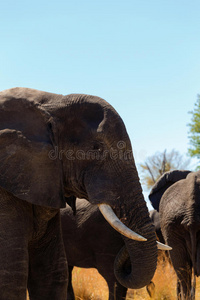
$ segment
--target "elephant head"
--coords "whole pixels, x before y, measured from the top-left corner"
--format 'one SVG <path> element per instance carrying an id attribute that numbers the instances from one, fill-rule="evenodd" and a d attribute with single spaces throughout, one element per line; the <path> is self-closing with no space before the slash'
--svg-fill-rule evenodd
<path id="1" fill-rule="evenodd" d="M 165 172 L 154 185 L 149 195 L 149 200 L 150 200 L 153 207 L 159 212 L 159 206 L 162 196 L 167 189 L 172 185 L 178 181 L 186 178 L 187 176 L 191 171 L 185 170 L 175 170 L 173 171 Z"/>
<path id="2" fill-rule="evenodd" d="M 103 210 L 109 206 L 117 216 L 129 229 L 133 230 L 139 234 L 138 239 L 147 241 L 134 241 L 124 236 L 126 246 L 117 257 L 115 266 L 118 281 L 128 288 L 139 288 L 149 283 L 156 269 L 157 255 L 157 249 L 155 233 L 142 192 L 132 153 L 131 144 L 124 123 L 112 106 L 102 99 L 94 96 L 75 94 L 64 96 L 23 88 L 16 88 L 0 92 L 0 186 L 21 199 L 37 205 L 58 208 L 65 206 L 65 198 L 85 198 L 93 204 L 98 205 L 109 220 L 109 214 Z"/>

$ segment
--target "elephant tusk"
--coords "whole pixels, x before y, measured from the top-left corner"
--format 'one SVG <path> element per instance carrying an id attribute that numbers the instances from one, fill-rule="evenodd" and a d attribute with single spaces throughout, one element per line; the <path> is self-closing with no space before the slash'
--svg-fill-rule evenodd
<path id="1" fill-rule="evenodd" d="M 160 250 L 172 250 L 172 247 L 169 246 L 161 243 L 157 241 L 157 248 Z"/>
<path id="2" fill-rule="evenodd" d="M 99 204 L 98 206 L 100 211 L 104 217 L 113 228 L 120 233 L 125 236 L 131 239 L 139 241 L 147 241 L 147 239 L 138 234 L 131 230 L 125 225 L 120 221 L 110 206 L 106 204 Z"/>

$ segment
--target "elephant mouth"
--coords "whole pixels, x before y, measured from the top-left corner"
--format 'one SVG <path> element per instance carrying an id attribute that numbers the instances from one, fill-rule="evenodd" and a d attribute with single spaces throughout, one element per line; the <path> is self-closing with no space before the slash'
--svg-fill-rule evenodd
<path id="1" fill-rule="evenodd" d="M 98 206 L 100 211 L 104 217 L 113 228 L 120 233 L 125 236 L 131 239 L 139 241 L 147 241 L 147 239 L 133 231 L 123 224 L 116 215 L 110 206 L 106 204 L 99 204 Z"/>
<path id="2" fill-rule="evenodd" d="M 106 204 L 99 204 L 98 206 L 100 211 L 104 217 L 113 228 L 121 234 L 130 239 L 138 241 L 147 241 L 147 239 L 133 231 L 123 224 L 118 218 L 110 206 Z M 161 250 L 172 250 L 171 246 L 165 245 L 157 241 L 157 248 Z M 129 257 L 128 252 L 127 254 L 128 256 L 126 257 Z"/>

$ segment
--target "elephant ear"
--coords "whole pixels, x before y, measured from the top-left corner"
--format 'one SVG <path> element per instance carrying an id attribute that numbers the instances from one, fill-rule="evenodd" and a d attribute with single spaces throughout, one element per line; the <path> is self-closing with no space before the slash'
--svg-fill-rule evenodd
<path id="1" fill-rule="evenodd" d="M 158 212 L 159 210 L 159 204 L 162 197 L 162 196 L 167 189 L 176 182 L 182 179 L 185 179 L 187 176 L 191 171 L 183 170 L 173 170 L 175 171 L 170 171 L 163 174 L 157 182 L 153 186 L 149 195 L 149 199 L 154 209 L 156 209 Z"/>
<path id="2" fill-rule="evenodd" d="M 60 162 L 49 155 L 54 151 L 51 135 L 51 130 L 48 124 L 49 116 L 45 111 L 41 109 L 39 104 L 35 103 L 24 98 L 19 98 L 4 93 L 0 95 L 0 187 L 11 193 L 15 196 L 30 203 L 44 206 L 57 208 L 66 206 L 62 191 Z"/>

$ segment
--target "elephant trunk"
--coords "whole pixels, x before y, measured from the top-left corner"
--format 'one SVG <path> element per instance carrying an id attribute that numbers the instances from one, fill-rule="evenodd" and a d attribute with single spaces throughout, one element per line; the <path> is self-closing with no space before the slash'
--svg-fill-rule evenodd
<path id="1" fill-rule="evenodd" d="M 155 235 L 152 225 L 149 223 L 142 227 L 140 233 L 147 238 L 147 242 L 142 242 L 134 241 L 124 237 L 125 245 L 118 254 L 115 260 L 115 265 L 114 267 L 116 279 L 124 286 L 128 288 L 137 289 L 141 288 L 149 284 L 153 276 L 156 269 L 157 259 L 157 249 Z"/>
<path id="2" fill-rule="evenodd" d="M 126 237 L 122 236 L 124 240 L 125 245 L 118 254 L 115 260 L 115 265 L 114 267 L 116 279 L 124 286 L 128 288 L 136 289 L 141 288 L 149 284 L 155 272 L 157 264 L 157 247 L 156 240 L 155 229 L 151 221 L 147 207 L 139 184 L 138 185 L 131 194 L 132 203 L 126 203 L 124 209 L 127 211 L 122 214 L 126 214 L 127 218 L 124 221 L 125 225 L 142 236 L 148 240 L 146 241 L 138 241 L 132 240 Z"/>
<path id="3" fill-rule="evenodd" d="M 110 181 L 108 176 L 103 173 L 100 177 L 96 175 L 86 182 L 86 177 L 85 180 L 85 185 L 87 188 L 88 199 L 95 204 L 101 205 L 102 204 L 110 205 L 116 215 L 124 225 L 125 225 L 132 231 L 133 231 L 143 238 L 143 241 L 138 241 L 122 236 L 124 240 L 125 246 L 116 257 L 115 264 L 115 274 L 117 279 L 122 286 L 135 289 L 140 288 L 150 283 L 156 269 L 157 261 L 157 247 L 155 229 L 150 218 L 148 210 L 143 195 L 136 168 L 133 160 L 129 161 L 125 161 L 123 165 L 123 171 L 119 165 L 115 166 L 116 173 L 118 176 L 115 176 L 113 181 Z M 120 176 L 122 174 L 126 174 L 126 176 Z M 100 174 L 101 169 L 99 171 Z"/>

